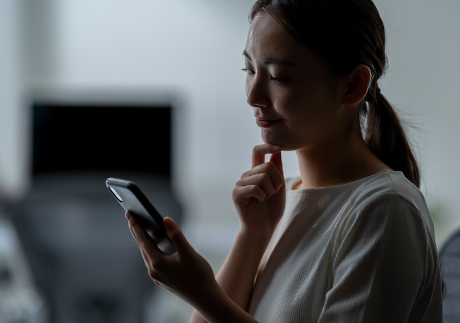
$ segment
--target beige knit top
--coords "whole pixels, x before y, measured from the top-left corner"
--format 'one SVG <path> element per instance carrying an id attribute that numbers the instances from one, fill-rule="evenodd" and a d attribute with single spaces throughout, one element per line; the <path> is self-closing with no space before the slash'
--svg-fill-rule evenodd
<path id="1" fill-rule="evenodd" d="M 442 303 L 440 269 L 432 221 L 422 194 L 401 172 L 385 170 L 366 178 L 335 187 L 301 190 L 290 189 L 298 179 L 287 180 L 287 198 L 286 209 L 261 262 L 248 312 L 262 323 L 327 322 L 427 322 L 434 323 L 442 321 Z"/>

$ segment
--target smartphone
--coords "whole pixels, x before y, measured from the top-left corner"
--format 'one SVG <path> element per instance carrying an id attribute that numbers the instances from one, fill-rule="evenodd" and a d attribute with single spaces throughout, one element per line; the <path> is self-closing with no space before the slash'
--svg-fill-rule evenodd
<path id="1" fill-rule="evenodd" d="M 138 186 L 133 182 L 128 180 L 115 178 L 108 178 L 106 181 L 106 185 L 109 190 L 126 212 L 129 212 L 137 221 L 146 230 L 156 243 L 158 248 L 165 254 L 171 254 L 175 252 L 174 245 L 168 237 L 166 233 L 165 227 L 163 222 L 163 218 L 160 214 L 150 202 Z"/>

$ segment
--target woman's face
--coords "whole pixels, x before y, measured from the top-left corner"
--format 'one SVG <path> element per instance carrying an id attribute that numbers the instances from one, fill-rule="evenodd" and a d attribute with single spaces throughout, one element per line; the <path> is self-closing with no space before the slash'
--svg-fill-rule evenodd
<path id="1" fill-rule="evenodd" d="M 349 112 L 341 107 L 339 91 L 342 91 L 340 78 L 330 73 L 326 64 L 304 45 L 299 42 L 288 33 L 281 24 L 268 13 L 262 11 L 256 15 L 251 24 L 244 54 L 247 73 L 246 90 L 248 103 L 253 107 L 257 125 L 261 128 L 262 138 L 264 142 L 280 146 L 284 150 L 295 150 L 320 145 L 339 133 L 342 129 Z"/>

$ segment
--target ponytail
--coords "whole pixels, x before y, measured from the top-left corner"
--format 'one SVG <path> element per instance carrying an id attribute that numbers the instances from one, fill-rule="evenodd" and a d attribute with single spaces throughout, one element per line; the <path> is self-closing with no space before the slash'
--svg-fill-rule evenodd
<path id="1" fill-rule="evenodd" d="M 382 94 L 376 83 L 375 86 L 371 87 L 372 92 L 368 93 L 368 105 L 363 105 L 361 111 L 366 118 L 366 126 L 364 138 L 367 146 L 380 160 L 394 170 L 402 171 L 407 179 L 409 179 L 412 183 L 418 187 L 420 186 L 420 175 L 418 166 L 409 144 L 403 128 L 394 110 L 390 104 Z"/>

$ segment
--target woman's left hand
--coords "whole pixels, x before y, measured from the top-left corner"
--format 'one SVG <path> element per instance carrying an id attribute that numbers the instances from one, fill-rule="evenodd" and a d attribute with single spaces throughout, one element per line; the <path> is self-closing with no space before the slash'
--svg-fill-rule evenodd
<path id="1" fill-rule="evenodd" d="M 137 222 L 129 213 L 126 213 L 130 230 L 140 250 L 149 275 L 156 284 L 164 287 L 191 304 L 193 306 L 199 306 L 202 302 L 211 297 L 219 288 L 216 281 L 211 267 L 205 259 L 193 249 L 186 239 L 178 225 L 170 218 L 165 218 L 164 223 L 166 230 L 168 236 L 174 245 L 176 252 L 169 255 L 164 254 L 156 245 L 154 241 L 145 230 Z"/>

